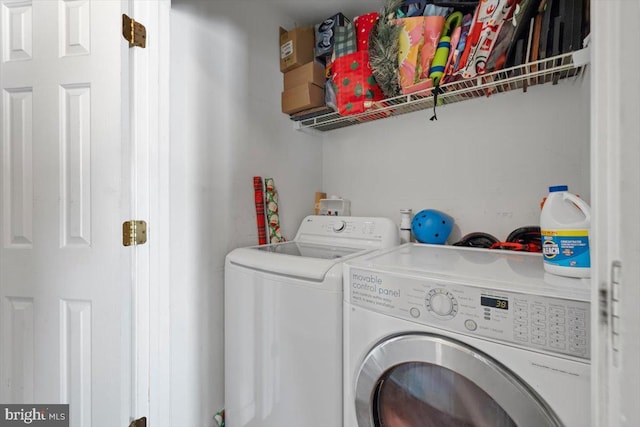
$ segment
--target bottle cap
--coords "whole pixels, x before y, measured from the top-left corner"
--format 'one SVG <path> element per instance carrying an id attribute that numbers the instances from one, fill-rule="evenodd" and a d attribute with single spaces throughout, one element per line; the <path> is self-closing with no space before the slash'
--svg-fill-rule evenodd
<path id="1" fill-rule="evenodd" d="M 568 191 L 568 186 L 564 185 L 561 185 L 557 186 L 550 186 L 549 188 L 549 192 L 553 192 Z"/>

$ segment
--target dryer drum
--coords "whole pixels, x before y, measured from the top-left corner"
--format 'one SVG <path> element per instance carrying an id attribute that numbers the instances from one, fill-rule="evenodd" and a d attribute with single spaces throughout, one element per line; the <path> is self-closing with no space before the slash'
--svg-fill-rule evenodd
<path id="1" fill-rule="evenodd" d="M 356 414 L 359 426 L 378 427 L 400 425 L 416 427 L 465 426 L 538 427 L 563 425 L 558 417 L 536 392 L 526 385 L 518 376 L 496 360 L 474 348 L 453 339 L 427 333 L 396 336 L 383 341 L 374 348 L 365 359 L 356 379 Z"/>

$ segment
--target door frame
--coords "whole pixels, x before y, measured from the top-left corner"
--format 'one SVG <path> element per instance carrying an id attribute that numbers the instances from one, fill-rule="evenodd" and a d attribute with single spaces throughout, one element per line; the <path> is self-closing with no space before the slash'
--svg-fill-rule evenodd
<path id="1" fill-rule="evenodd" d="M 148 425 L 161 425 L 163 421 L 171 420 L 171 387 L 170 296 L 169 154 L 169 106 L 170 0 L 126 0 L 129 16 L 146 26 L 147 32 L 146 48 L 129 48 L 129 83 L 129 101 L 131 151 L 132 197 L 131 203 L 133 219 L 142 219 L 148 222 L 148 244 L 133 247 L 131 253 L 133 269 L 132 316 L 131 419 L 147 417 Z"/>
<path id="2" fill-rule="evenodd" d="M 628 53 L 640 42 L 640 32 L 634 22 L 640 10 L 640 0 L 629 1 L 591 1 L 591 22 L 593 46 L 591 88 L 591 190 L 594 209 L 592 264 L 592 418 L 594 426 L 614 426 L 634 425 L 640 417 L 640 406 L 636 403 L 640 389 L 640 366 L 637 362 L 640 357 L 640 313 L 636 307 L 640 298 L 640 288 L 636 285 L 640 280 L 640 229 L 638 225 L 640 214 L 640 173 L 637 167 L 640 151 L 637 139 L 640 132 L 640 122 L 636 119 L 639 108 L 640 83 L 634 71 L 640 66 L 640 57 Z"/>
<path id="3" fill-rule="evenodd" d="M 616 168 L 609 168 L 614 159 L 618 141 L 616 120 L 619 116 L 619 96 L 618 85 L 602 83 L 616 81 L 617 67 L 599 66 L 607 61 L 616 61 L 620 59 L 619 42 L 618 28 L 620 24 L 615 21 L 619 13 L 619 2 L 592 2 L 591 11 L 593 33 L 592 38 L 593 42 L 591 64 L 591 194 L 593 206 L 592 244 L 591 311 L 591 351 L 592 357 L 591 400 L 592 426 L 617 425 L 608 413 L 612 411 L 619 412 L 618 401 L 608 397 L 615 373 L 607 368 L 613 355 L 610 343 L 609 320 L 610 307 L 608 297 L 610 286 L 608 274 L 610 257 L 617 257 L 615 249 L 619 244 L 619 237 L 614 228 L 608 226 L 613 219 L 613 212 L 608 207 L 617 203 L 618 193 L 615 187 L 609 185 L 617 181 Z"/>

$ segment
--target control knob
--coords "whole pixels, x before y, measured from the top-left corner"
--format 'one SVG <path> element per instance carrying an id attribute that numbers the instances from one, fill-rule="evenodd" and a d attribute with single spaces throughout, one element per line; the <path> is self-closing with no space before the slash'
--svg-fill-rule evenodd
<path id="1" fill-rule="evenodd" d="M 458 303 L 454 296 L 449 292 L 442 288 L 438 288 L 436 289 L 431 289 L 427 294 L 425 302 L 425 305 L 428 311 L 440 318 L 445 319 L 454 318 L 458 311 Z"/>
<path id="2" fill-rule="evenodd" d="M 346 227 L 346 222 L 343 220 L 341 220 L 339 221 L 333 225 L 333 231 L 337 233 L 340 232 L 344 231 Z"/>

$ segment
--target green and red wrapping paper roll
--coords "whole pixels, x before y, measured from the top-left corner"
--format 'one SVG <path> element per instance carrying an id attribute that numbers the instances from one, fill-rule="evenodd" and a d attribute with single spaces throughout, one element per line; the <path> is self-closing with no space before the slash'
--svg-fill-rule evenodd
<path id="1" fill-rule="evenodd" d="M 280 231 L 278 205 L 278 198 L 273 178 L 265 178 L 266 200 L 267 221 L 270 243 L 277 243 L 285 241 Z"/>

